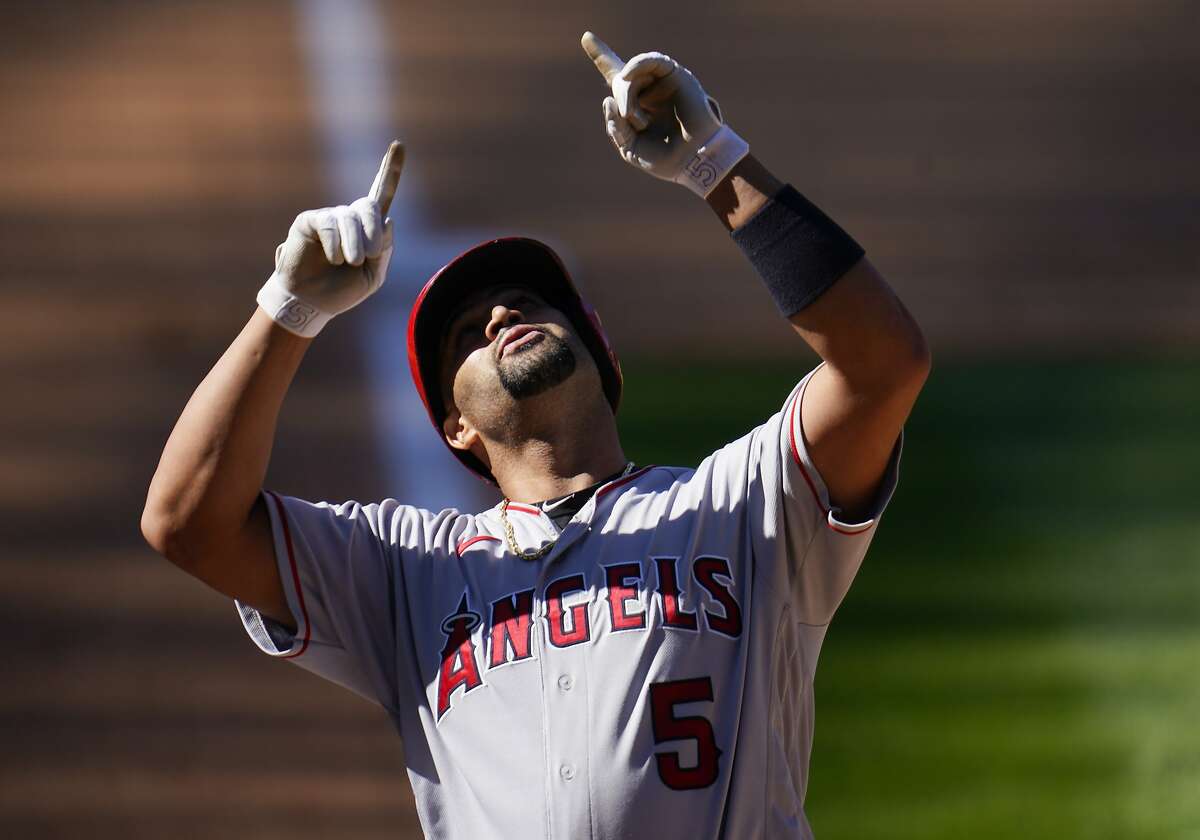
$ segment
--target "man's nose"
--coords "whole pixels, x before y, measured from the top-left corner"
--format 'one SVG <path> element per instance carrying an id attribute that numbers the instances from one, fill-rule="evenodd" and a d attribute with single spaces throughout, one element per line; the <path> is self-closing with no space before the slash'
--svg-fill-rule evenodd
<path id="1" fill-rule="evenodd" d="M 492 308 L 489 321 L 485 330 L 485 335 L 489 342 L 494 340 L 502 329 L 510 325 L 520 322 L 523 318 L 522 313 L 517 309 L 498 304 Z"/>

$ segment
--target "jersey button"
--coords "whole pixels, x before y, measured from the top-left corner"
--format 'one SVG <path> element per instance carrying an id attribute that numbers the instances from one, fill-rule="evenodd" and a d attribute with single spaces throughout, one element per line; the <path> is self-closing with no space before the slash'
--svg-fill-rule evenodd
<path id="1" fill-rule="evenodd" d="M 566 781 L 570 781 L 574 779 L 576 774 L 576 771 L 573 765 L 569 764 L 563 764 L 560 768 L 560 776 Z"/>
<path id="2" fill-rule="evenodd" d="M 572 690 L 574 683 L 573 678 L 567 674 L 562 674 L 557 681 L 557 685 L 562 692 L 568 692 Z"/>

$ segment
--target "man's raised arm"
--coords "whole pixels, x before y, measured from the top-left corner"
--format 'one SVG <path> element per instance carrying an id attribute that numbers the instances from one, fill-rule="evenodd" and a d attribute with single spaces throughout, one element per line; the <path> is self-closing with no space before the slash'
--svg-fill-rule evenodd
<path id="1" fill-rule="evenodd" d="M 650 175 L 685 186 L 709 203 L 762 277 L 782 314 L 825 362 L 808 383 L 802 406 L 802 427 L 810 456 L 825 482 L 832 502 L 848 520 L 869 512 L 902 427 L 927 376 L 930 364 L 929 353 L 917 324 L 853 239 L 796 191 L 776 179 L 749 152 L 749 145 L 724 123 L 719 106 L 687 69 L 663 53 L 641 53 L 626 62 L 591 33 L 585 33 L 581 43 L 612 91 L 602 102 L 606 131 L 623 160 Z"/>
<path id="2" fill-rule="evenodd" d="M 392 222 L 384 220 L 399 181 L 404 155 L 400 143 L 391 144 L 369 193 L 351 205 L 301 212 L 276 252 L 275 270 L 257 296 L 259 309 L 192 395 L 169 438 L 152 481 L 141 521 L 142 532 L 151 546 L 181 568 L 221 592 L 250 605 L 288 627 L 295 627 L 279 578 L 268 516 L 260 497 L 282 401 L 311 340 L 331 318 L 355 306 L 379 288 L 385 278 L 392 247 Z"/>
<path id="3" fill-rule="evenodd" d="M 778 306 L 797 332 L 826 363 L 810 379 L 801 407 L 802 427 L 811 457 L 826 485 L 833 503 L 849 521 L 869 512 L 903 425 L 929 373 L 930 355 L 918 325 L 888 284 L 848 236 L 795 191 L 779 182 L 752 156 L 746 156 L 706 198 L 763 277 Z"/>

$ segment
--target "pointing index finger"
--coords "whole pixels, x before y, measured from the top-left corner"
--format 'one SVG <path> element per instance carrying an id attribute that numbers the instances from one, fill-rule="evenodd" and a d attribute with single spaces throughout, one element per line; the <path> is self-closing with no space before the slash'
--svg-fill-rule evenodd
<path id="1" fill-rule="evenodd" d="M 625 62 L 606 44 L 591 32 L 587 30 L 581 38 L 581 44 L 584 50 L 604 77 L 606 82 L 610 84 L 624 66 Z"/>
<path id="2" fill-rule="evenodd" d="M 384 156 L 377 174 L 368 194 L 368 198 L 378 205 L 381 217 L 386 216 L 395 194 L 403 166 L 405 155 L 405 147 L 398 140 L 393 140 Z"/>

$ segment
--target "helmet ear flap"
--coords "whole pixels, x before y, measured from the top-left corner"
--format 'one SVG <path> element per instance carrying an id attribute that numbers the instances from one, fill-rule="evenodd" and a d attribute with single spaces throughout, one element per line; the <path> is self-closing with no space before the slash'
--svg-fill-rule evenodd
<path id="1" fill-rule="evenodd" d="M 612 358 L 613 352 L 610 343 L 604 330 L 602 320 L 598 312 L 591 305 L 584 302 L 583 305 L 585 313 L 602 343 L 607 354 Z"/>
<path id="2" fill-rule="evenodd" d="M 613 393 L 607 393 L 615 415 L 618 407 L 623 386 L 623 374 L 619 360 L 613 348 L 605 330 L 599 313 L 586 301 L 580 298 L 580 302 L 584 312 L 612 368 L 612 373 L 615 378 L 615 383 L 605 382 L 606 392 L 612 389 Z"/>

